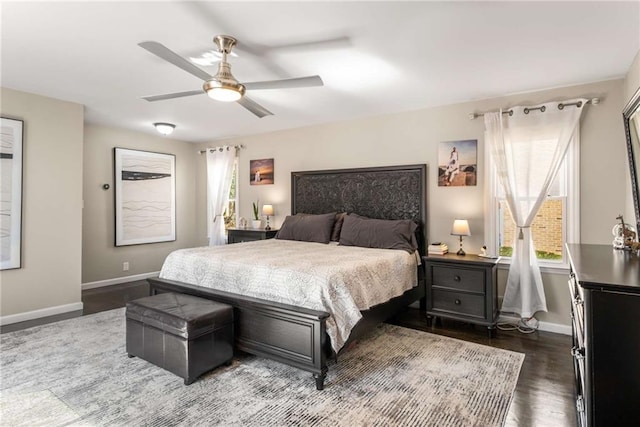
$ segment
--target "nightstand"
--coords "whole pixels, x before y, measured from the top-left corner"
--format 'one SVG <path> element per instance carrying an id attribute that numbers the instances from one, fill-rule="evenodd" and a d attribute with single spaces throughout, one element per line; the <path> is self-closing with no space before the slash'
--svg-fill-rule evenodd
<path id="1" fill-rule="evenodd" d="M 443 317 L 487 326 L 490 337 L 494 336 L 498 317 L 497 292 L 497 276 L 496 272 L 498 259 L 491 259 L 468 254 L 464 256 L 453 254 L 431 255 L 423 258 L 425 266 L 427 287 L 426 294 L 428 323 L 432 317 Z"/>
<path id="2" fill-rule="evenodd" d="M 274 238 L 278 230 L 276 229 L 267 230 L 263 229 L 248 229 L 231 228 L 227 229 L 228 235 L 228 244 L 259 240 L 263 240 L 267 239 Z"/>

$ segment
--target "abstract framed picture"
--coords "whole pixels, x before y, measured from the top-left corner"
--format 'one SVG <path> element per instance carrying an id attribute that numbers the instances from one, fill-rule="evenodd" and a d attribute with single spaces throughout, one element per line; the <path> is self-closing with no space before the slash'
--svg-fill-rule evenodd
<path id="1" fill-rule="evenodd" d="M 274 158 L 268 159 L 250 160 L 250 185 L 265 185 L 274 183 Z"/>
<path id="2" fill-rule="evenodd" d="M 441 142 L 439 146 L 438 157 L 438 186 L 477 186 L 477 140 L 461 140 L 459 141 L 453 141 Z"/>
<path id="3" fill-rule="evenodd" d="M 4 270 L 21 268 L 22 207 L 23 145 L 23 121 L 2 117 L 0 124 L 0 186 L 1 190 L 0 203 L 0 270 Z"/>
<path id="4" fill-rule="evenodd" d="M 175 155 L 119 148 L 114 148 L 115 213 L 115 246 L 122 246 L 172 241 L 176 241 L 175 168 Z"/>

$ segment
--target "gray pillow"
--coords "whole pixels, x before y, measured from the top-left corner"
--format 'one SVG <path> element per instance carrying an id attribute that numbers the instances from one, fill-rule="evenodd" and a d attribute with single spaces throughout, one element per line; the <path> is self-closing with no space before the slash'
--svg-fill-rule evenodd
<path id="1" fill-rule="evenodd" d="M 340 245 L 351 246 L 357 246 L 371 248 L 395 249 L 404 250 L 412 254 L 417 248 L 415 233 L 417 226 L 412 220 L 391 220 L 373 219 L 350 214 L 344 217 L 339 243 Z"/>
<path id="2" fill-rule="evenodd" d="M 343 225 L 344 217 L 347 216 L 347 213 L 337 213 L 336 216 L 331 235 L 331 241 L 338 242 L 339 242 L 340 238 L 341 230 Z"/>
<path id="3" fill-rule="evenodd" d="M 333 227 L 336 217 L 336 212 L 317 215 L 307 215 L 309 214 L 291 216 L 287 216 L 279 231 L 276 235 L 276 239 L 303 241 L 325 243 L 329 243 Z"/>

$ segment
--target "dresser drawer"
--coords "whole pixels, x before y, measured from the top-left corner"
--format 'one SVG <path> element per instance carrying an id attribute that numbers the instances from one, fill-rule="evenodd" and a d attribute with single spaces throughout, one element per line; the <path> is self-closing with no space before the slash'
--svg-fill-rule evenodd
<path id="1" fill-rule="evenodd" d="M 455 314 L 485 319 L 485 300 L 484 295 L 476 295 L 460 292 L 436 289 L 432 289 L 432 312 L 439 312 Z"/>
<path id="2" fill-rule="evenodd" d="M 439 287 L 443 287 L 460 290 L 485 294 L 485 273 L 483 269 L 475 269 L 456 266 L 438 265 L 432 266 L 432 286 Z"/>

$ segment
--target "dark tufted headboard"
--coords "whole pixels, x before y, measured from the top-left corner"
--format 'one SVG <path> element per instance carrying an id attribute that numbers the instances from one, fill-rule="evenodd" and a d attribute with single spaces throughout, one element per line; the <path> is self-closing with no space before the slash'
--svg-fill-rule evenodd
<path id="1" fill-rule="evenodd" d="M 291 211 L 292 215 L 299 213 L 321 214 L 331 212 L 342 212 L 355 213 L 372 218 L 385 219 L 411 219 L 419 225 L 416 232 L 420 254 L 424 255 L 427 241 L 426 218 L 426 164 L 415 165 L 314 171 L 292 172 Z"/>

